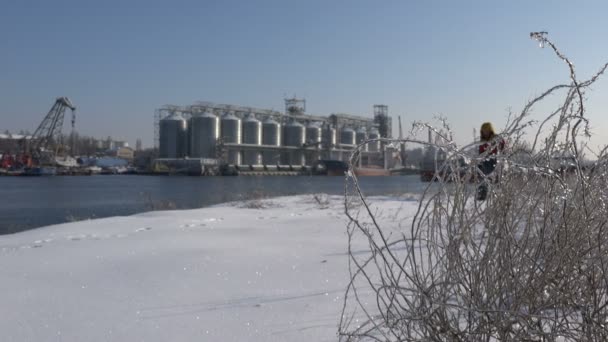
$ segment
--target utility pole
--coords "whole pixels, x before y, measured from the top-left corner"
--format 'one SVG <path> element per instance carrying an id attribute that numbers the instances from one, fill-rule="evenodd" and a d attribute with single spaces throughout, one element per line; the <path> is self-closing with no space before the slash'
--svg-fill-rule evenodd
<path id="1" fill-rule="evenodd" d="M 402 166 L 406 167 L 405 166 L 406 156 L 405 148 L 405 144 L 403 141 L 403 133 L 402 129 L 401 116 L 398 116 L 399 132 L 400 148 L 400 152 L 399 150 Z"/>

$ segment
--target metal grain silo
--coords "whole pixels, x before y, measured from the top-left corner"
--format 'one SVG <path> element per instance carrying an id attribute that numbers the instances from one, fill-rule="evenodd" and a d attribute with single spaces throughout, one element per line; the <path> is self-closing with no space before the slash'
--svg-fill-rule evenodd
<path id="1" fill-rule="evenodd" d="M 321 127 L 316 123 L 312 122 L 307 125 L 306 130 L 306 142 L 312 146 L 313 147 L 320 147 L 319 144 L 321 141 L 322 136 L 321 135 Z"/>
<path id="2" fill-rule="evenodd" d="M 363 143 L 366 139 L 367 141 L 367 131 L 365 127 L 361 127 L 357 129 L 356 134 L 356 143 L 359 144 Z M 367 151 L 367 145 L 365 145 L 361 147 L 361 151 Z"/>
<path id="3" fill-rule="evenodd" d="M 252 115 L 248 115 L 242 122 L 242 143 L 247 144 L 260 145 L 262 142 L 262 123 L 258 120 Z"/>
<path id="4" fill-rule="evenodd" d="M 181 114 L 175 113 L 159 121 L 159 154 L 160 158 L 182 158 L 186 156 L 188 148 L 187 141 L 187 122 Z"/>
<path id="5" fill-rule="evenodd" d="M 343 127 L 341 131 L 340 138 L 340 144 L 345 145 L 355 145 L 356 141 L 356 134 L 354 130 L 352 128 L 348 127 Z"/>
<path id="6" fill-rule="evenodd" d="M 286 146 L 301 147 L 305 143 L 306 135 L 306 131 L 304 126 L 300 123 L 292 119 L 288 124 L 284 126 L 283 133 L 283 145 Z"/>
<path id="7" fill-rule="evenodd" d="M 281 125 L 272 119 L 268 117 L 262 124 L 262 144 L 272 146 L 281 146 Z"/>
<path id="8" fill-rule="evenodd" d="M 275 121 L 271 118 L 268 118 L 262 122 L 262 145 L 269 146 L 281 146 L 281 125 Z M 262 163 L 265 165 L 275 165 L 279 163 L 280 155 L 279 150 L 269 149 L 262 152 Z"/>
<path id="9" fill-rule="evenodd" d="M 242 122 L 242 143 L 252 145 L 261 145 L 262 141 L 262 123 L 258 120 L 250 113 Z M 261 164 L 261 150 L 256 150 L 248 149 L 243 152 L 243 163 L 247 165 L 257 165 Z"/>
<path id="10" fill-rule="evenodd" d="M 233 143 L 240 144 L 242 135 L 241 131 L 242 125 L 241 119 L 237 117 L 231 113 L 226 113 L 221 119 L 221 137 L 224 143 Z"/>
<path id="11" fill-rule="evenodd" d="M 377 152 L 381 150 L 381 143 L 380 141 L 376 141 L 374 142 L 370 142 L 368 145 L 368 151 L 373 152 Z M 372 128 L 369 133 L 369 139 L 376 139 L 380 138 L 380 136 L 379 132 L 376 128 Z"/>
<path id="12" fill-rule="evenodd" d="M 227 113 L 222 117 L 221 122 L 221 137 L 224 144 L 241 144 L 242 134 L 241 130 L 242 128 L 242 124 L 241 119 L 236 116 L 232 113 Z M 226 158 L 226 163 L 231 164 L 237 165 L 241 164 L 241 154 L 240 150 L 236 147 L 228 147 L 228 152 Z"/>
<path id="13" fill-rule="evenodd" d="M 322 141 L 324 146 L 327 147 L 333 147 L 338 144 L 337 143 L 337 133 L 335 128 L 328 126 L 324 128 L 323 127 L 322 137 Z"/>
<path id="14" fill-rule="evenodd" d="M 220 132 L 220 125 L 219 118 L 211 112 L 206 112 L 201 114 L 196 114 L 191 117 L 189 126 L 190 150 L 190 157 L 195 158 L 216 158 L 216 145 Z"/>
<path id="15" fill-rule="evenodd" d="M 306 140 L 306 131 L 304 126 L 300 123 L 294 120 L 293 120 L 284 126 L 283 133 L 283 142 L 284 146 L 294 147 L 301 148 Z M 304 154 L 302 150 L 298 149 L 290 149 L 285 154 L 282 159 L 284 164 L 295 165 L 304 165 Z"/>

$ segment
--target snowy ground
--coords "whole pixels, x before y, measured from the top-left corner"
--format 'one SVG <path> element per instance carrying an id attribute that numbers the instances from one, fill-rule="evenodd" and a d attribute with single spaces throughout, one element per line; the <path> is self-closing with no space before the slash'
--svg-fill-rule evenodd
<path id="1" fill-rule="evenodd" d="M 0 238 L 0 341 L 335 341 L 345 287 L 348 281 L 346 223 L 341 196 L 329 197 L 329 205 L 320 205 L 311 195 L 266 199 L 264 208 L 250 208 L 258 205 L 229 204 L 196 210 L 153 212 L 127 217 L 117 217 L 52 226 Z M 377 198 L 386 211 L 411 211 L 417 202 Z"/>

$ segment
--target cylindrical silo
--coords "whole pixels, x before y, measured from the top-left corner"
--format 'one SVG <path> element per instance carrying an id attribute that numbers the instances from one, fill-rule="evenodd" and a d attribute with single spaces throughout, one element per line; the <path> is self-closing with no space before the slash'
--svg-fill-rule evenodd
<path id="1" fill-rule="evenodd" d="M 242 135 L 241 134 L 241 119 L 237 117 L 231 113 L 227 113 L 222 117 L 221 122 L 221 136 L 224 143 L 233 143 L 240 144 Z"/>
<path id="2" fill-rule="evenodd" d="M 356 144 L 356 134 L 354 130 L 352 128 L 348 127 L 343 127 L 341 131 L 340 138 L 340 144 L 343 145 L 351 145 L 351 146 Z"/>
<path id="3" fill-rule="evenodd" d="M 283 133 L 283 145 L 285 146 L 301 148 L 306 140 L 306 131 L 304 126 L 300 123 L 294 120 L 293 120 L 284 126 Z M 302 149 L 289 149 L 283 157 L 283 163 L 293 165 L 304 165 L 304 155 Z"/>
<path id="4" fill-rule="evenodd" d="M 159 154 L 160 158 L 182 158 L 187 155 L 188 146 L 187 143 L 187 122 L 181 114 L 175 113 L 159 121 Z"/>
<path id="5" fill-rule="evenodd" d="M 321 141 L 322 136 L 321 133 L 321 128 L 319 124 L 312 122 L 306 126 L 306 142 L 312 147 L 320 147 L 319 144 Z"/>
<path id="6" fill-rule="evenodd" d="M 281 125 L 272 119 L 268 117 L 262 124 L 262 144 L 270 146 L 281 146 Z"/>
<path id="7" fill-rule="evenodd" d="M 262 142 L 262 123 L 258 120 L 252 115 L 248 115 L 242 122 L 242 144 L 260 145 Z"/>
<path id="8" fill-rule="evenodd" d="M 356 134 L 356 143 L 359 144 L 363 143 L 366 139 L 367 141 L 367 131 L 365 127 L 361 127 L 357 129 Z M 361 147 L 361 151 L 367 151 L 367 145 L 365 145 Z"/>
<path id="9" fill-rule="evenodd" d="M 281 146 L 281 125 L 272 119 L 268 118 L 262 122 L 262 145 L 269 146 Z M 280 154 L 278 150 L 272 149 L 268 149 L 263 152 L 263 158 L 262 163 L 265 165 L 277 165 L 280 161 Z"/>
<path id="10" fill-rule="evenodd" d="M 201 114 L 196 114 L 191 117 L 189 127 L 190 149 L 190 157 L 195 158 L 216 158 L 216 144 L 219 137 L 220 127 L 219 118 L 211 112 L 206 112 Z"/>
<path id="11" fill-rule="evenodd" d="M 305 127 L 300 123 L 294 120 L 293 120 L 284 126 L 283 133 L 283 145 L 286 146 L 301 147 L 305 143 L 306 135 Z"/>
<path id="12" fill-rule="evenodd" d="M 380 141 L 373 141 L 375 142 L 370 142 L 368 145 L 368 150 L 371 152 L 377 152 L 381 150 L 381 145 Z M 376 139 L 380 138 L 380 136 L 379 132 L 376 128 L 372 128 L 369 133 L 369 139 Z"/>
<path id="13" fill-rule="evenodd" d="M 241 130 L 242 128 L 241 123 L 242 125 L 241 119 L 236 116 L 232 113 L 226 113 L 221 120 L 221 137 L 224 144 L 241 144 L 242 134 Z M 237 146 L 231 146 L 227 148 L 226 163 L 231 164 L 237 165 L 241 164 L 241 153 Z"/>
<path id="14" fill-rule="evenodd" d="M 332 148 L 337 145 L 337 136 L 336 129 L 328 125 L 329 126 L 327 126 L 323 128 L 322 137 L 323 146 L 325 147 Z"/>
<path id="15" fill-rule="evenodd" d="M 262 141 L 262 123 L 258 120 L 250 113 L 242 122 L 242 143 L 250 145 L 261 145 Z M 258 149 L 254 150 L 247 148 L 243 153 L 243 163 L 247 165 L 257 165 L 261 164 L 261 151 Z"/>

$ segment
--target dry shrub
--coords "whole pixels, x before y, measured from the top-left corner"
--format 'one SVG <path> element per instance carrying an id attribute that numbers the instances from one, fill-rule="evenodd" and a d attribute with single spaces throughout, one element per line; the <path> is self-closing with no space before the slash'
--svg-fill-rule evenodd
<path id="1" fill-rule="evenodd" d="M 313 194 L 313 198 L 316 204 L 317 208 L 322 210 L 327 209 L 330 207 L 330 199 L 329 195 L 325 194 Z"/>
<path id="2" fill-rule="evenodd" d="M 460 148 L 452 141 L 448 125 L 444 123 L 443 132 L 424 123 L 414 127 L 435 130 L 443 143 L 431 143 L 415 139 L 396 140 L 382 139 L 387 144 L 413 143 L 430 145 L 439 153 L 445 153 L 445 160 L 436 162 L 437 183 L 431 184 L 421 197 L 415 217 L 402 227 L 400 218 L 381 223 L 376 219 L 374 206 L 361 194 L 357 177 L 349 172 L 345 196 L 345 211 L 350 220 L 348 228 L 350 281 L 345 296 L 343 313 L 339 330 L 340 340 L 414 341 L 608 341 L 608 265 L 607 158 L 605 150 L 596 155 L 594 164 L 585 164 L 582 142 L 590 135 L 585 114 L 584 94 L 606 69 L 606 65 L 593 77 L 585 81 L 578 80 L 572 64 L 543 33 L 534 33 L 530 36 L 550 49 L 565 63 L 570 76 L 570 83 L 555 86 L 528 103 L 520 113 L 509 117 L 501 136 L 513 146 L 529 145 L 525 156 L 513 149 L 498 155 L 497 182 L 489 182 L 489 197 L 485 202 L 475 201 L 476 185 L 468 183 L 470 179 L 486 180 L 476 166 L 484 156 L 472 156 L 467 152 L 474 144 Z M 543 119 L 536 122 L 530 118 L 532 109 L 548 97 L 559 92 L 563 94 L 563 102 Z M 566 164 L 556 165 L 555 156 L 569 156 Z M 359 153 L 354 153 L 351 164 L 355 166 Z M 469 167 L 462 167 L 462 160 L 470 160 Z M 359 201 L 361 206 L 347 205 Z"/>
<path id="3" fill-rule="evenodd" d="M 279 208 L 280 206 L 279 204 L 274 202 L 269 199 L 270 197 L 268 194 L 261 190 L 255 190 L 244 195 L 244 199 L 236 204 L 239 208 L 252 209 L 258 209 Z"/>

